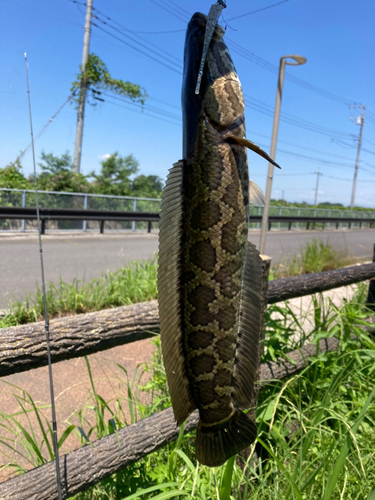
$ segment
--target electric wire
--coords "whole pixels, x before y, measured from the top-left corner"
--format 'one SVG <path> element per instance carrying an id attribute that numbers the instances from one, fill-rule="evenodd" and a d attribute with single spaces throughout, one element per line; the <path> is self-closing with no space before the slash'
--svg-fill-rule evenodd
<path id="1" fill-rule="evenodd" d="M 226 41 L 233 51 L 237 53 L 246 59 L 267 70 L 278 75 L 279 67 L 263 59 L 237 43 L 227 37 L 226 36 Z M 354 101 L 352 101 L 320 88 L 288 73 L 284 74 L 286 79 L 306 89 L 316 93 L 322 96 L 340 103 L 346 105 Z"/>
<path id="2" fill-rule="evenodd" d="M 36 201 L 36 207 L 38 228 L 40 261 L 43 298 L 43 303 L 45 327 L 47 350 L 49 377 L 52 421 L 52 428 L 54 448 L 55 457 L 56 477 L 57 491 L 59 500 L 62 500 L 61 482 L 60 473 L 59 456 L 57 432 L 57 427 L 55 405 L 51 358 L 50 337 L 49 322 L 47 308 L 46 293 L 44 269 L 43 251 L 41 233 L 41 225 L 39 208 L 36 167 L 35 156 L 33 132 L 30 92 L 29 84 L 27 56 L 25 52 L 24 56 L 25 62 L 27 89 L 29 112 L 32 151 L 34 174 L 34 181 Z"/>
<path id="3" fill-rule="evenodd" d="M 112 104 L 117 104 L 118 106 L 135 111 L 132 107 L 137 109 L 137 111 L 151 117 L 160 119 L 176 125 L 181 125 L 181 116 L 176 115 L 156 107 L 147 105 L 147 103 L 143 105 L 132 101 L 125 97 L 119 96 L 109 92 L 103 92 L 102 95 L 106 97 L 106 101 Z M 306 162 L 323 164 L 328 168 L 347 168 L 352 169 L 354 165 L 346 164 L 341 162 L 331 161 L 320 158 L 305 155 L 280 148 L 278 148 L 276 152 L 301 158 Z M 120 105 L 111 101 L 107 100 L 109 98 L 122 102 L 125 106 L 120 106 Z M 257 144 L 263 148 L 267 148 L 267 144 L 259 143 Z M 372 174 L 372 172 L 368 171 L 361 166 L 358 168 L 362 171 L 368 172 Z M 159 102 L 166 104 L 163 100 Z"/>
<path id="4" fill-rule="evenodd" d="M 186 15 L 191 16 L 191 13 L 177 4 L 173 1 L 171 0 L 167 0 L 169 3 L 173 5 L 181 11 L 182 11 L 182 14 L 188 14 Z M 164 0 L 158 0 L 161 2 L 165 4 L 166 4 L 166 1 Z"/>
<path id="5" fill-rule="evenodd" d="M 286 73 L 285 78 L 298 85 L 329 99 L 346 105 L 354 101 L 349 100 L 331 92 L 320 88 L 293 75 Z M 278 67 L 251 52 L 227 37 L 226 40 L 233 47 L 234 51 L 238 53 L 252 62 L 278 75 Z M 186 10 L 178 6 L 173 2 L 169 0 L 171 4 L 176 5 L 182 12 L 178 12 L 172 5 L 169 9 L 154 0 L 150 0 L 152 3 L 165 10 L 177 18 L 185 23 L 188 21 L 187 15 L 182 18 L 180 16 L 188 13 Z M 152 34 L 173 33 L 186 30 L 174 30 L 151 32 L 138 32 L 132 31 L 133 34 L 139 33 L 148 34 Z M 285 2 L 280 2 L 267 7 L 260 10 L 273 7 Z M 74 3 L 81 3 L 81 5 L 86 5 L 85 3 L 74 0 L 69 0 Z M 243 15 L 249 15 L 258 11 L 254 11 Z M 102 13 L 100 13 L 113 22 L 109 17 Z M 94 6 L 93 10 L 100 12 Z M 228 19 L 233 21 L 233 18 Z"/>
<path id="6" fill-rule="evenodd" d="M 353 135 L 348 133 L 339 131 L 325 127 L 323 127 L 313 123 L 284 112 L 281 119 L 290 124 L 304 128 L 310 131 L 322 134 L 326 134 L 346 137 L 350 137 Z M 131 40 L 147 50 L 148 50 L 167 61 L 171 64 L 175 64 L 164 56 L 160 54 L 156 51 L 139 42 L 127 34 L 104 21 L 97 16 L 95 16 L 98 21 L 106 25 Z M 273 108 L 270 106 L 256 99 L 247 96 L 247 100 L 258 101 L 256 102 L 248 103 L 251 108 L 269 116 L 273 116 Z M 110 20 L 110 18 L 96 8 L 95 10 L 98 14 Z M 162 51 L 170 57 L 176 58 L 165 51 Z M 116 22 L 120 26 L 127 31 L 127 28 Z M 182 74 L 182 72 L 175 69 L 173 70 Z M 156 61 L 166 66 L 164 62 Z M 147 43 L 149 43 L 140 37 L 139 38 Z M 172 69 L 171 67 L 167 65 L 168 69 Z M 93 25 L 99 27 L 94 22 Z M 121 41 L 117 36 L 115 38 Z M 182 70 L 182 66 L 178 67 Z M 115 36 L 112 33 L 111 36 Z M 122 40 L 125 44 L 127 43 Z M 143 54 L 146 54 L 142 51 Z M 153 60 L 156 60 L 152 57 Z"/>
<path id="7" fill-rule="evenodd" d="M 116 39 L 126 45 L 141 53 L 147 57 L 160 64 L 164 66 L 178 74 L 182 75 L 182 71 L 176 70 L 176 69 L 161 61 L 159 61 L 154 58 L 153 57 L 142 50 L 136 47 L 135 47 L 119 37 L 97 25 L 96 23 L 92 23 L 93 27 L 94 26 L 105 33 Z"/>
<path id="8" fill-rule="evenodd" d="M 47 123 L 35 137 L 34 142 L 41 136 L 46 129 L 52 122 L 56 116 L 60 113 L 67 103 L 71 101 L 74 97 L 74 93 L 68 97 L 68 98 L 53 116 L 51 117 Z M 32 143 L 30 143 L 20 154 L 17 158 L 15 162 L 18 162 L 26 152 L 32 145 Z"/>
<path id="9" fill-rule="evenodd" d="M 109 97 L 113 99 L 122 101 L 135 107 L 159 114 L 171 119 L 175 120 L 179 123 L 181 123 L 181 117 L 160 109 L 153 106 L 147 105 L 147 103 L 143 104 L 140 104 L 129 100 L 125 98 L 125 99 L 111 93 L 104 92 L 102 95 Z"/>
<path id="10" fill-rule="evenodd" d="M 333 153 L 325 152 L 327 151 L 322 151 L 297 144 L 289 142 L 284 140 L 278 139 L 278 142 L 292 146 L 301 149 L 313 152 L 342 159 L 347 160 L 349 160 L 347 156 L 338 155 Z M 249 137 L 253 134 L 262 137 L 269 139 L 271 142 L 271 137 L 268 135 L 263 134 L 247 129 L 247 133 Z"/>
<path id="11" fill-rule="evenodd" d="M 181 58 L 175 56 L 169 53 L 163 49 L 159 47 L 155 46 L 155 44 L 148 41 L 144 39 L 136 33 L 130 30 L 118 22 L 113 20 L 107 16 L 97 9 L 93 8 L 98 15 L 106 18 L 110 22 L 118 25 L 122 29 L 120 30 L 104 21 L 99 17 L 95 15 L 93 16 L 99 21 L 118 32 L 129 38 L 133 41 L 143 46 L 140 42 L 138 42 L 130 37 L 128 33 L 130 33 L 138 38 L 155 49 L 168 55 L 168 57 L 174 59 L 181 68 L 182 70 Z M 147 50 L 152 50 L 146 46 Z M 125 30 L 127 33 L 125 33 L 121 30 Z"/>
<path id="12" fill-rule="evenodd" d="M 112 95 L 106 98 L 105 102 L 109 103 L 118 107 L 126 109 L 144 115 L 142 116 L 147 116 L 158 119 L 160 120 L 174 125 L 181 126 L 181 122 L 176 120 L 174 117 L 162 114 L 162 110 L 157 110 L 157 108 L 150 110 L 146 107 L 145 109 L 141 109 L 141 106 L 128 100 L 122 99 Z M 114 102 L 107 99 L 114 99 L 115 101 L 119 101 L 124 104 L 119 104 L 118 102 Z"/>
<path id="13" fill-rule="evenodd" d="M 324 127 L 314 123 L 295 116 L 289 113 L 282 112 L 280 116 L 280 120 L 299 127 L 307 129 L 307 130 L 325 135 L 340 137 L 351 138 L 355 137 L 355 135 L 346 132 L 340 131 L 326 127 Z M 261 101 L 244 94 L 246 104 L 251 108 L 261 113 L 273 118 L 274 115 L 273 108 L 269 105 Z"/>
<path id="14" fill-rule="evenodd" d="M 375 152 L 373 151 L 371 151 L 362 147 L 361 150 L 370 154 L 375 155 Z"/>
<path id="15" fill-rule="evenodd" d="M 258 9 L 244 14 L 227 19 L 224 21 L 230 21 L 245 17 L 249 15 L 250 15 L 275 7 L 279 5 L 287 2 L 291 0 L 283 0 L 281 1 L 280 1 L 271 5 Z"/>
<path id="16" fill-rule="evenodd" d="M 171 10 L 164 6 L 159 4 L 159 3 L 154 0 L 149 0 L 153 3 L 161 8 L 175 17 L 181 21 L 185 23 L 186 21 L 186 19 L 181 17 L 180 16 L 178 13 L 173 11 L 173 7 L 172 10 Z"/>

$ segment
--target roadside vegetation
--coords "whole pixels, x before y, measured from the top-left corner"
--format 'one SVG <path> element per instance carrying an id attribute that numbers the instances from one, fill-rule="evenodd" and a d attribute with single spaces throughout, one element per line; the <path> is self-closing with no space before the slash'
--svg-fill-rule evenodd
<path id="1" fill-rule="evenodd" d="M 359 260 L 350 255 L 347 250 L 338 251 L 329 243 L 329 239 L 325 242 L 317 240 L 314 237 L 311 242 L 307 242 L 304 247 L 301 247 L 299 254 L 293 256 L 292 260 L 281 259 L 280 263 L 273 267 L 271 274 L 273 279 L 303 274 L 307 274 L 332 270 L 355 264 Z"/>
<path id="2" fill-rule="evenodd" d="M 48 314 L 50 318 L 59 317 L 74 314 L 79 314 L 151 300 L 157 298 L 157 258 L 150 262 L 134 262 L 114 272 L 103 273 L 101 277 L 87 282 L 83 280 L 75 280 L 71 283 L 66 283 L 61 278 L 57 284 L 48 283 L 46 287 Z M 347 252 L 337 252 L 328 242 L 324 243 L 314 239 L 302 248 L 300 254 L 287 261 L 282 261 L 271 270 L 270 279 L 331 270 L 355 263 L 356 259 L 352 258 Z M 0 328 L 39 321 L 43 321 L 43 293 L 39 287 L 36 292 L 29 294 L 25 301 L 9 301 L 9 313 L 0 320 Z"/>
<path id="3" fill-rule="evenodd" d="M 310 204 L 304 201 L 300 202 L 289 202 L 284 199 L 271 199 L 270 203 L 273 207 L 277 206 L 282 207 L 312 208 L 317 209 L 345 210 L 356 210 L 371 212 L 375 210 L 373 208 L 357 206 L 356 204 L 353 209 L 349 206 L 346 206 L 340 203 L 323 202 L 316 204 Z"/>
<path id="4" fill-rule="evenodd" d="M 71 283 L 66 283 L 61 278 L 57 284 L 51 283 L 46 284 L 46 294 L 48 313 L 49 318 L 96 311 L 151 300 L 157 298 L 157 265 L 156 261 L 134 262 L 114 272 L 108 271 L 99 278 L 87 282 L 83 280 L 75 280 Z M 30 294 L 25 301 L 13 301 L 9 303 L 9 312 L 0 321 L 0 328 L 39 321 L 43 321 L 43 291 L 38 287 L 36 292 Z"/>
<path id="5" fill-rule="evenodd" d="M 37 177 L 38 189 L 47 191 L 83 193 L 137 197 L 160 198 L 162 193 L 163 183 L 160 177 L 153 175 L 144 175 L 139 173 L 139 163 L 132 154 L 123 156 L 116 152 L 106 155 L 105 159 L 101 161 L 99 171 L 93 171 L 86 175 L 74 172 L 72 157 L 68 151 L 58 156 L 42 151 L 38 165 L 41 171 Z M 34 190 L 34 176 L 25 177 L 22 172 L 22 166 L 19 159 L 0 169 L 0 188 Z M 7 199 L 0 191 L 0 205 L 8 206 Z"/>
<path id="6" fill-rule="evenodd" d="M 177 441 L 135 463 L 86 491 L 75 496 L 74 500 L 95 500 L 191 498 L 199 500 L 272 500 L 286 499 L 311 500 L 373 500 L 375 481 L 375 401 L 374 397 L 375 339 L 366 330 L 366 318 L 370 313 L 364 306 L 367 288 L 364 284 L 359 286 L 356 295 L 340 309 L 320 296 L 314 296 L 314 325 L 308 330 L 287 305 L 269 307 L 266 320 L 267 329 L 263 363 L 308 343 L 317 343 L 322 336 L 339 338 L 339 350 L 311 357 L 311 364 L 300 372 L 280 381 L 272 381 L 260 391 L 257 415 L 258 437 L 247 458 L 230 459 L 224 466 L 213 469 L 197 464 L 194 453 L 194 431 L 184 436 L 181 432 Z M 76 409 L 80 424 L 74 425 L 69 421 L 60 424 L 60 446 L 63 453 L 65 438 L 75 438 L 77 447 L 110 434 L 133 422 L 170 406 L 160 349 L 160 341 L 155 339 L 156 351 L 149 365 L 139 367 L 131 378 L 123 368 L 119 367 L 117 398 L 98 393 L 92 378 L 90 394 L 84 407 Z M 0 427 L 9 437 L 0 439 L 8 451 L 2 461 L 10 472 L 19 473 L 53 459 L 52 432 L 48 422 L 48 408 L 38 406 L 26 392 L 14 387 L 20 410 L 12 415 L 0 412 Z M 19 414 L 34 415 L 44 438 L 38 441 L 33 428 L 19 423 Z M 141 383 L 141 376 L 146 369 L 149 375 L 147 384 Z M 147 405 L 139 402 L 144 391 L 149 395 Z M 15 447 L 21 455 L 18 463 L 14 458 Z M 279 314 L 277 319 L 270 317 L 276 309 Z M 87 368 L 91 377 L 90 366 L 87 360 Z"/>

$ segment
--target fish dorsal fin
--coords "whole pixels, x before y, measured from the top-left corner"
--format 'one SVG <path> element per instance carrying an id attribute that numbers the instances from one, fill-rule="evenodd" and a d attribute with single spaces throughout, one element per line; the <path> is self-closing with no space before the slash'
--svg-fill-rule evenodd
<path id="1" fill-rule="evenodd" d="M 263 292 L 263 269 L 262 260 L 258 251 L 254 245 L 249 242 L 246 251 L 246 255 L 243 276 L 240 307 L 239 329 L 238 336 L 232 387 L 232 396 L 233 404 L 240 409 L 246 409 L 253 405 L 254 385 L 259 367 L 259 360 L 260 348 L 259 343 L 264 327 L 264 319 L 266 307 L 266 298 Z"/>
<path id="2" fill-rule="evenodd" d="M 189 383 L 187 378 L 181 324 L 181 293 L 180 289 L 181 269 L 181 251 L 182 229 L 183 201 L 182 193 L 183 187 L 183 169 L 186 162 L 182 160 L 175 163 L 168 176 L 162 199 L 159 240 L 159 258 L 158 291 L 160 326 L 162 349 L 168 385 L 173 407 L 174 415 L 178 424 L 182 423 L 195 408 L 189 387 Z"/>

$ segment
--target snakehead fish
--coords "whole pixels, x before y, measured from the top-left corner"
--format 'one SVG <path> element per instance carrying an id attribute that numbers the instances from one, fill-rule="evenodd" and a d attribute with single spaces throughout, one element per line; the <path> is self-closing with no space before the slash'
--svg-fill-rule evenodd
<path id="1" fill-rule="evenodd" d="M 253 442 L 256 436 L 256 426 L 248 414 L 241 411 L 250 407 L 258 363 L 259 334 L 264 316 L 261 293 L 262 266 L 259 254 L 253 245 L 247 243 L 249 215 L 249 183 L 246 146 L 273 162 L 260 148 L 245 138 L 244 103 L 241 85 L 228 50 L 223 40 L 224 29 L 217 24 L 209 47 L 199 94 L 195 95 L 195 90 L 207 19 L 205 15 L 196 12 L 189 23 L 186 33 L 182 97 L 183 117 L 183 159 L 174 165 L 169 174 L 163 195 L 159 239 L 159 272 L 158 277 L 160 325 L 163 356 L 175 419 L 179 425 L 197 408 L 200 416 L 196 438 L 196 455 L 201 464 L 218 466 Z"/>

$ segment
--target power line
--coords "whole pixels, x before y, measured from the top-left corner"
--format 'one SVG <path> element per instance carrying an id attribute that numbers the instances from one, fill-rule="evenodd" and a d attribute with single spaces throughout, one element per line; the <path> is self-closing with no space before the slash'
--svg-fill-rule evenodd
<path id="1" fill-rule="evenodd" d="M 122 97 L 108 93 L 102 93 L 106 98 L 105 102 L 107 102 L 129 110 L 138 112 L 146 116 L 149 116 L 155 118 L 180 126 L 181 122 L 181 118 L 177 116 L 155 107 L 144 105 L 139 104 Z M 126 105 L 120 105 L 107 99 L 110 98 L 125 104 Z"/>
<path id="2" fill-rule="evenodd" d="M 326 90 L 322 89 L 321 88 L 292 75 L 286 74 L 286 78 L 294 83 L 320 95 L 327 98 L 346 105 L 352 101 Z M 276 74 L 278 73 L 278 67 L 249 51 L 240 45 L 226 37 L 226 41 L 233 46 L 234 50 L 244 57 L 249 59 L 252 62 Z M 164 6 L 159 4 L 154 0 L 149 0 L 170 13 L 180 20 L 186 22 L 186 18 L 181 20 L 180 13 L 175 10 L 170 11 Z M 279 2 L 278 4 L 272 5 L 275 6 L 284 2 Z M 256 10 L 251 13 L 257 12 Z M 250 13 L 244 15 L 250 15 Z M 233 20 L 234 18 L 228 19 Z"/>
<path id="3" fill-rule="evenodd" d="M 101 19 L 95 15 L 94 17 L 99 21 L 118 32 L 129 38 L 136 43 L 139 43 L 143 47 L 153 52 L 158 53 L 153 50 L 130 37 L 129 34 L 130 33 L 151 46 L 152 47 L 165 54 L 170 58 L 174 59 L 181 68 L 182 70 L 181 58 L 176 57 L 159 47 L 155 46 L 155 44 L 148 41 L 139 36 L 138 34 L 127 28 L 98 10 L 98 9 L 94 8 L 95 12 L 97 12 L 100 16 L 104 17 L 109 21 L 118 25 L 122 29 L 120 30 L 109 24 Z M 125 31 L 129 33 L 126 33 L 125 34 L 122 30 L 126 30 Z M 176 63 L 171 62 L 175 65 Z M 162 55 L 158 57 L 163 57 Z"/>
<path id="4" fill-rule="evenodd" d="M 279 2 L 262 8 L 237 16 L 224 20 L 226 21 L 230 21 L 234 20 L 250 15 L 266 10 L 287 2 L 291 0 L 283 0 Z"/>
<path id="5" fill-rule="evenodd" d="M 278 68 L 275 64 L 270 63 L 232 40 L 226 37 L 226 41 L 230 43 L 227 44 L 232 47 L 232 50 L 251 62 L 275 74 L 278 74 Z M 285 78 L 298 85 L 329 99 L 336 101 L 342 104 L 349 105 L 347 104 L 354 101 L 349 100 L 325 90 L 318 87 L 290 74 L 286 73 Z"/>
<path id="6" fill-rule="evenodd" d="M 164 6 L 159 4 L 159 3 L 154 0 L 150 0 L 151 2 L 160 7 L 164 10 L 171 14 L 175 17 L 181 21 L 186 22 L 186 19 L 182 18 L 178 13 L 174 12 L 173 13 L 173 9 L 171 10 Z"/>
<path id="7" fill-rule="evenodd" d="M 94 23 L 92 23 L 92 25 L 112 37 L 116 39 L 122 43 L 128 46 L 156 62 L 164 66 L 178 74 L 182 75 L 182 71 L 180 71 L 168 65 L 161 61 L 156 60 L 156 59 L 142 50 L 136 47 L 135 47 L 117 36 Z"/>
<path id="8" fill-rule="evenodd" d="M 326 152 L 327 151 L 321 151 L 311 148 L 305 147 L 307 146 L 302 146 L 298 144 L 292 143 L 288 141 L 278 139 L 278 142 L 292 146 L 301 149 L 318 153 L 325 155 L 334 157 L 346 160 L 348 160 L 348 157 Z M 247 129 L 247 134 L 250 135 L 252 134 L 260 136 L 269 139 L 271 138 L 267 135 L 258 133 L 259 132 L 252 131 Z"/>
<path id="9" fill-rule="evenodd" d="M 372 142 L 365 138 L 362 138 L 362 140 L 364 140 L 374 146 L 375 146 L 375 143 Z"/>
<path id="10" fill-rule="evenodd" d="M 337 177 L 324 174 L 324 177 L 333 179 L 341 181 L 349 182 L 353 182 L 353 180 L 351 179 L 344 179 L 340 177 Z M 367 180 L 360 180 L 357 182 L 375 182 L 375 180 L 369 180 L 365 179 Z"/>
<path id="11" fill-rule="evenodd" d="M 173 1 L 171 0 L 166 0 L 171 4 L 172 4 L 176 7 L 181 11 L 186 14 L 190 16 L 191 15 L 190 12 L 189 12 L 185 9 L 180 6 Z M 158 0 L 165 4 L 166 2 L 163 0 Z"/>
<path id="12" fill-rule="evenodd" d="M 364 151 L 371 154 L 375 155 L 375 152 L 373 151 L 368 150 L 364 148 L 362 148 L 362 151 Z"/>
<path id="13" fill-rule="evenodd" d="M 285 122 L 298 127 L 303 128 L 310 131 L 325 135 L 332 136 L 342 136 L 347 138 L 351 138 L 355 134 L 350 134 L 346 132 L 339 131 L 325 127 L 319 125 L 297 117 L 288 113 L 282 112 L 280 119 Z M 270 117 L 273 117 L 273 108 L 267 104 L 245 95 L 245 101 L 249 107 L 257 111 Z"/>
<path id="14" fill-rule="evenodd" d="M 294 83 L 322 96 L 346 105 L 351 101 L 326 90 L 320 88 L 293 75 L 286 74 L 286 78 Z M 276 74 L 278 73 L 278 67 L 256 55 L 230 39 L 226 38 L 230 45 L 232 45 L 235 51 L 252 62 Z M 177 12 L 175 8 L 171 6 L 172 11 L 154 0 L 150 0 L 156 5 L 172 14 L 180 20 L 186 23 L 186 16 L 183 20 L 180 16 L 185 14 Z M 110 20 L 109 17 L 102 13 L 97 9 L 94 10 Z M 278 5 L 284 2 L 280 2 L 266 8 Z M 178 6 L 179 9 L 187 13 L 186 10 Z M 172 4 L 177 6 L 173 1 L 168 0 Z M 165 4 L 166 2 L 162 0 L 158 0 Z M 168 32 L 176 32 L 174 29 Z M 143 32 L 146 33 L 152 34 L 152 32 Z M 111 20 L 113 22 L 120 24 L 115 21 Z M 132 34 L 136 34 L 136 32 L 132 32 Z M 256 10 L 252 13 L 258 12 Z M 99 28 L 104 31 L 103 28 Z M 250 15 L 251 13 L 245 14 Z M 283 0 L 288 1 L 290 0 Z"/>
<path id="15" fill-rule="evenodd" d="M 46 129 L 52 122 L 56 116 L 60 113 L 67 103 L 71 101 L 74 96 L 74 93 L 72 93 L 63 104 L 57 111 L 49 120 L 46 124 L 41 130 L 34 138 L 34 142 L 41 136 Z M 15 162 L 19 161 L 26 152 L 32 145 L 32 143 L 30 143 L 21 153 L 17 158 Z"/>

